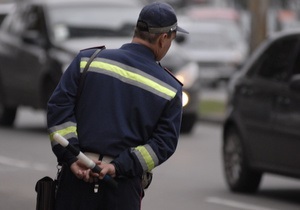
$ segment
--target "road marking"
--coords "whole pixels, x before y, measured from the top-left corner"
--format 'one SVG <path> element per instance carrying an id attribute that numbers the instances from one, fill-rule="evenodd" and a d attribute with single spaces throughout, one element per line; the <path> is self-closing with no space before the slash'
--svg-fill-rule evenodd
<path id="1" fill-rule="evenodd" d="M 49 170 L 49 166 L 48 168 L 45 164 L 39 163 L 34 163 L 26 161 L 24 161 L 7 157 L 3 156 L 0 156 L 0 164 L 6 165 L 14 167 L 22 168 L 33 169 L 39 171 L 45 171 Z"/>
<path id="2" fill-rule="evenodd" d="M 277 209 L 263 207 L 255 205 L 239 202 L 238 202 L 231 200 L 223 199 L 215 197 L 208 197 L 205 202 L 217 204 L 225 206 L 233 207 L 237 209 L 250 210 L 275 210 Z"/>

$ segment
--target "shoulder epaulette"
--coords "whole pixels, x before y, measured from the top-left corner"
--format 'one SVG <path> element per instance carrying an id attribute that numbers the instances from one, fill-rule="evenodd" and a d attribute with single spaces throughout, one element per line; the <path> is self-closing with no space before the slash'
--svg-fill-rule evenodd
<path id="1" fill-rule="evenodd" d="M 100 45 L 102 46 L 96 46 L 88 48 L 83 49 L 79 50 L 82 51 L 94 49 L 106 49 L 105 45 Z"/>
<path id="2" fill-rule="evenodd" d="M 183 83 L 177 79 L 173 73 L 168 69 L 165 67 L 162 68 L 173 77 L 182 87 L 183 85 Z"/>

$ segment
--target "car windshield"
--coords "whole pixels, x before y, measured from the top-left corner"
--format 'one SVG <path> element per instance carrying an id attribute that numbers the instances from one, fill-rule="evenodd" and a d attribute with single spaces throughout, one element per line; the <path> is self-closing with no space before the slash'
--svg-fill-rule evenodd
<path id="1" fill-rule="evenodd" d="M 191 49 L 223 49 L 234 48 L 237 43 L 241 41 L 241 34 L 236 27 L 232 24 L 227 24 L 217 23 L 219 24 L 211 23 L 203 23 L 199 22 L 194 24 L 186 28 L 190 33 L 185 43 L 185 46 Z"/>
<path id="2" fill-rule="evenodd" d="M 138 16 L 139 8 L 127 5 L 127 6 L 122 5 L 118 6 L 114 4 L 115 5 L 80 5 L 53 7 L 49 9 L 49 17 L 55 40 L 62 40 L 71 38 L 86 37 L 111 37 L 115 36 L 122 37 L 131 36 L 134 27 L 136 23 L 136 17 Z"/>

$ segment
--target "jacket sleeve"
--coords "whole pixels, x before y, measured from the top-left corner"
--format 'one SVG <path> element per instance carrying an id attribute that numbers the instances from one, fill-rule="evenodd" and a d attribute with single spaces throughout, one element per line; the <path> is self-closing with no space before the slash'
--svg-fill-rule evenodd
<path id="1" fill-rule="evenodd" d="M 148 140 L 145 145 L 140 145 L 134 148 L 131 148 L 121 153 L 113 162 L 116 167 L 117 175 L 124 176 L 142 176 L 143 172 L 150 171 L 157 166 L 164 162 L 172 156 L 176 149 L 180 132 L 181 121 L 182 115 L 182 89 L 180 88 L 177 92 L 176 96 L 169 102 L 162 115 L 154 130 L 152 136 Z"/>
<path id="2" fill-rule="evenodd" d="M 77 127 L 77 123 L 75 115 L 75 108 L 77 91 L 78 83 L 80 76 L 80 55 L 79 53 L 71 63 L 62 76 L 59 83 L 53 93 L 48 102 L 47 111 L 47 123 L 49 135 L 51 142 L 52 150 L 57 158 L 58 162 L 64 162 L 70 165 L 77 160 L 76 157 L 56 142 L 53 139 L 53 134 L 56 132 L 60 134 L 66 138 L 73 145 L 78 148 Z"/>

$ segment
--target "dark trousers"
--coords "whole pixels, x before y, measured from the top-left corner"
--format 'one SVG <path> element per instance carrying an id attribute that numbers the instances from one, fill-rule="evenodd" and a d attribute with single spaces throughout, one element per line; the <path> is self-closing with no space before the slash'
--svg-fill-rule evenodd
<path id="1" fill-rule="evenodd" d="M 60 181 L 56 196 L 55 210 L 141 210 L 141 202 L 143 194 L 143 190 L 141 184 L 141 180 L 139 177 L 131 178 L 121 178 L 115 179 L 118 183 L 118 189 L 113 189 L 103 181 L 99 180 L 99 189 L 97 193 L 94 193 L 94 189 L 95 183 L 87 183 L 75 177 L 75 176 L 70 170 L 68 166 L 64 166 L 60 177 Z"/>

